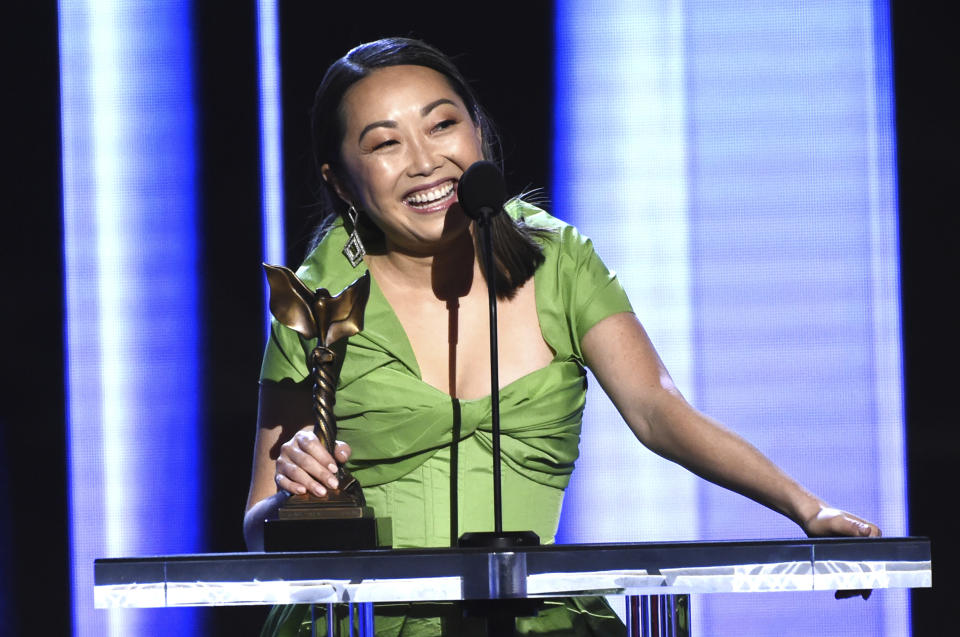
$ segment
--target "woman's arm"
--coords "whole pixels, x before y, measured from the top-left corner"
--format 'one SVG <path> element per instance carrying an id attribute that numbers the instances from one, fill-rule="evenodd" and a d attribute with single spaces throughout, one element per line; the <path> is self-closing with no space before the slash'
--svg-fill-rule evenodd
<path id="1" fill-rule="evenodd" d="M 326 494 L 325 485 L 336 487 L 336 464 L 312 431 L 314 423 L 310 390 L 303 387 L 286 387 L 272 383 L 265 383 L 260 386 L 257 430 L 251 480 L 244 519 L 244 536 L 248 550 L 255 551 L 263 550 L 263 520 L 273 516 L 291 492 L 301 494 L 309 490 L 320 497 Z M 349 445 L 338 442 L 335 451 L 338 460 L 343 464 L 350 457 Z"/>
<path id="2" fill-rule="evenodd" d="M 692 407 L 678 391 L 637 318 L 632 313 L 620 313 L 606 318 L 591 328 L 583 338 L 582 348 L 586 362 L 637 438 L 655 453 L 680 464 L 703 478 L 744 495 L 790 518 L 812 536 L 833 535 L 875 536 L 881 533 L 876 526 L 846 512 L 832 509 L 787 475 L 744 439 Z"/>

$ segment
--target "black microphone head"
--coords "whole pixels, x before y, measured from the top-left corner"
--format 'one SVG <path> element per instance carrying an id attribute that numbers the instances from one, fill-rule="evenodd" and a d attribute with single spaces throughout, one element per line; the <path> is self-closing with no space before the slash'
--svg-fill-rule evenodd
<path id="1" fill-rule="evenodd" d="M 492 217 L 499 213 L 507 199 L 506 186 L 502 175 L 496 165 L 488 161 L 478 161 L 471 165 L 461 176 L 458 186 L 458 200 L 466 214 L 474 219 L 482 219 Z"/>

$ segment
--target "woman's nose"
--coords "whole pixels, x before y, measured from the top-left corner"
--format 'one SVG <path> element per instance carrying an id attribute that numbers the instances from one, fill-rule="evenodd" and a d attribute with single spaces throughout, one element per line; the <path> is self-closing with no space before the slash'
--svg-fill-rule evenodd
<path id="1" fill-rule="evenodd" d="M 430 174 L 440 166 L 442 162 L 440 154 L 434 144 L 429 141 L 420 139 L 414 142 L 409 145 L 410 151 L 410 160 L 408 170 L 411 176 L 426 175 Z"/>

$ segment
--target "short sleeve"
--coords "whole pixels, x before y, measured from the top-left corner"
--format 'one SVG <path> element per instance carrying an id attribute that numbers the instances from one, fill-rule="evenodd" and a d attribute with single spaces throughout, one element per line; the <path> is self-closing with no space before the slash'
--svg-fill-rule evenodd
<path id="1" fill-rule="evenodd" d="M 615 273 L 608 268 L 597 254 L 590 239 L 582 235 L 572 226 L 568 226 L 561 231 L 560 279 L 559 284 L 568 302 L 567 312 L 576 352 L 579 356 L 579 346 L 585 334 L 597 323 L 611 315 L 623 312 L 632 312 L 631 304 Z"/>
<path id="2" fill-rule="evenodd" d="M 545 260 L 535 274 L 538 313 L 544 338 L 557 354 L 584 364 L 581 343 L 584 336 L 598 322 L 617 313 L 632 312 L 631 304 L 615 273 L 608 268 L 597 254 L 591 241 L 572 226 L 554 218 L 544 211 L 523 202 L 513 205 L 518 217 L 528 226 L 549 231 L 538 239 L 544 251 Z"/>
<path id="3" fill-rule="evenodd" d="M 573 330 L 577 343 L 581 342 L 586 333 L 596 324 L 611 315 L 623 312 L 632 312 L 632 307 L 626 294 L 615 273 L 606 266 L 594 250 L 591 240 L 575 232 L 576 254 L 577 265 L 575 278 L 568 282 L 569 296 L 571 300 L 570 317 Z"/>
<path id="4" fill-rule="evenodd" d="M 271 319 L 271 328 L 262 363 L 260 377 L 261 382 L 265 381 L 278 382 L 289 380 L 298 383 L 309 376 L 309 371 L 307 367 L 307 346 L 298 333 L 276 321 L 276 319 Z"/>

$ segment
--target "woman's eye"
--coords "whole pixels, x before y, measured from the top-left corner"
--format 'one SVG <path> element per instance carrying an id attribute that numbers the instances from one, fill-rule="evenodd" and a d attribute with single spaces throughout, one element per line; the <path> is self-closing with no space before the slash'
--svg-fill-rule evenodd
<path id="1" fill-rule="evenodd" d="M 379 150 L 383 148 L 388 147 L 394 144 L 399 143 L 395 140 L 386 140 L 375 145 L 373 150 Z"/>
<path id="2" fill-rule="evenodd" d="M 456 124 L 456 120 L 450 119 L 441 121 L 434 126 L 434 130 L 443 130 L 452 126 Z"/>

